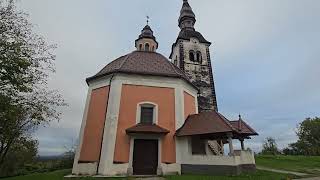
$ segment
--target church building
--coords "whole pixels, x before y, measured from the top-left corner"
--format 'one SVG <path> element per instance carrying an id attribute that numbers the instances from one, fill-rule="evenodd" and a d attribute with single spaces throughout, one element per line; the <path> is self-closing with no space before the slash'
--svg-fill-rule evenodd
<path id="1" fill-rule="evenodd" d="M 120 57 L 105 66 L 95 75 L 86 79 L 88 86 L 88 91 L 79 138 L 79 145 L 76 152 L 72 171 L 73 175 L 100 175 L 104 176 L 190 174 L 227 174 L 231 175 L 255 170 L 255 161 L 253 153 L 246 149 L 244 141 L 257 134 L 239 115 L 239 120 L 231 121 L 218 112 L 212 65 L 209 48 L 211 44 L 194 27 L 196 20 L 195 15 L 187 0 L 183 0 L 183 4 L 178 22 L 181 30 L 172 47 L 169 59 L 157 52 L 159 45 L 150 26 L 146 25 L 142 30 L 135 42 L 136 50 Z M 236 140 L 240 142 L 241 146 L 239 150 L 234 149 L 233 144 Z"/>

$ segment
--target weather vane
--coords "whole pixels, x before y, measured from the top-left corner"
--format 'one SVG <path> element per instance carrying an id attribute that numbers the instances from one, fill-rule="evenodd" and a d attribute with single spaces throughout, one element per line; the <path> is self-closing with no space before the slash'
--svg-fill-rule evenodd
<path id="1" fill-rule="evenodd" d="M 148 25 L 150 17 L 148 15 L 146 16 L 147 20 L 146 23 L 147 21 L 147 25 Z"/>

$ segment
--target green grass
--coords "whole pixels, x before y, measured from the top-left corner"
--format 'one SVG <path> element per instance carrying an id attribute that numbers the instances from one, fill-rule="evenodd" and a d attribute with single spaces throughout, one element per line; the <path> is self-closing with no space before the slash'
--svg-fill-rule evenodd
<path id="1" fill-rule="evenodd" d="M 6 178 L 0 178 L 0 180 L 65 180 L 63 176 L 71 174 L 71 170 L 67 169 L 68 170 L 59 170 L 51 172 L 43 173 L 36 173 L 28 175 L 23 176 L 19 176 Z M 69 180 L 75 180 L 79 179 L 84 180 L 97 180 L 95 179 L 101 180 L 105 179 L 110 180 L 118 180 L 129 179 L 133 179 L 131 178 L 96 178 L 88 177 L 84 177 L 82 178 L 72 178 Z"/>
<path id="2" fill-rule="evenodd" d="M 195 175 L 169 176 L 164 177 L 169 180 L 248 180 L 285 180 L 290 177 L 291 178 L 294 176 L 289 175 L 263 171 L 258 170 L 256 173 L 244 174 L 243 174 L 239 176 L 211 176 Z M 70 174 L 70 170 L 58 170 L 60 171 L 56 171 L 47 173 L 37 173 L 29 175 L 23 176 L 14 177 L 1 179 L 2 180 L 63 180 L 65 175 Z M 114 180 L 131 179 L 135 179 L 133 178 L 92 178 L 89 177 L 85 178 L 78 178 L 76 179 L 87 180 L 97 180 L 95 179 L 102 180 L 104 179 L 109 180 Z M 76 180 L 73 177 L 72 180 Z"/>
<path id="3" fill-rule="evenodd" d="M 257 166 L 261 166 L 276 169 L 291 171 L 300 172 L 309 174 L 320 175 L 320 156 L 281 156 L 264 155 L 262 156 L 260 155 L 255 157 Z"/>
<path id="4" fill-rule="evenodd" d="M 171 176 L 166 176 L 166 179 L 171 180 L 285 180 L 295 178 L 297 178 L 297 176 L 292 175 L 282 174 L 273 172 L 258 170 L 254 173 L 242 174 L 243 175 L 235 176 L 213 176 L 195 175 L 191 175 Z"/>
<path id="5" fill-rule="evenodd" d="M 307 157 L 305 156 L 256 156 L 256 162 L 257 166 L 267 167 L 270 168 L 291 171 L 300 172 L 315 175 L 313 176 L 320 175 L 320 156 Z M 215 176 L 193 175 L 171 176 L 165 176 L 166 179 L 171 180 L 248 180 L 284 180 L 295 177 L 290 175 L 272 172 L 258 170 L 254 173 L 244 174 L 237 176 Z M 71 174 L 71 170 L 59 170 L 51 172 L 43 173 L 37 173 L 24 176 L 20 176 L 0 179 L 1 180 L 63 180 L 65 175 Z M 92 180 L 96 179 L 103 180 L 103 179 L 110 180 L 135 179 L 133 178 L 93 178 L 87 177 L 85 178 L 77 178 L 83 180 Z"/>
<path id="6" fill-rule="evenodd" d="M 28 175 L 23 176 L 19 176 L 7 178 L 0 179 L 1 180 L 63 180 L 65 175 L 69 174 L 72 172 L 69 170 L 59 170 L 57 171 L 50 172 L 44 173 L 36 173 Z"/>

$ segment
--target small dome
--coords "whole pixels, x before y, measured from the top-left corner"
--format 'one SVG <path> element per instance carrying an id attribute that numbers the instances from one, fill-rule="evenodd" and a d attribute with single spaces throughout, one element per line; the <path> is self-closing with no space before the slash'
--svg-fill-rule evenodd
<path id="1" fill-rule="evenodd" d="M 140 51 L 150 51 L 155 52 L 158 47 L 158 42 L 157 42 L 152 30 L 150 26 L 148 25 L 146 25 L 141 31 L 141 33 L 138 38 L 135 42 L 135 47 Z"/>
<path id="2" fill-rule="evenodd" d="M 193 86 L 194 86 L 190 81 L 188 77 L 176 66 L 167 59 L 167 58 L 160 54 L 155 52 L 133 51 L 133 52 L 118 58 L 107 65 L 99 72 L 95 75 L 91 77 L 87 78 L 87 82 L 91 81 L 91 80 L 111 74 L 116 73 L 134 74 L 143 75 L 161 76 L 166 77 L 172 77 L 179 78 L 183 79 Z"/>
<path id="3" fill-rule="evenodd" d="M 151 38 L 155 40 L 155 37 L 153 36 L 153 32 L 150 26 L 148 25 L 146 25 L 141 32 L 141 35 L 140 33 L 139 38 Z"/>

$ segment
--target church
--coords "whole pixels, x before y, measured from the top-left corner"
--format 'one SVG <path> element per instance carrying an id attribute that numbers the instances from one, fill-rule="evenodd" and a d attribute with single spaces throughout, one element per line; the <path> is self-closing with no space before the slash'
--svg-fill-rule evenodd
<path id="1" fill-rule="evenodd" d="M 178 25 L 181 30 L 171 49 L 171 53 L 169 59 L 157 52 L 159 45 L 151 28 L 148 24 L 142 29 L 141 33 L 135 41 L 136 50 L 120 57 L 105 66 L 95 75 L 86 79 L 88 86 L 88 91 L 79 138 L 79 144 L 75 155 L 72 173 L 76 175 L 126 176 L 137 175 L 201 174 L 222 174 L 235 175 L 244 172 L 255 171 L 255 161 L 253 152 L 246 150 L 244 141 L 257 134 L 240 116 L 237 120 L 229 120 L 218 111 L 212 65 L 209 48 L 211 44 L 194 28 L 196 17 L 188 1 L 184 0 L 178 21 Z M 234 149 L 234 141 L 239 141 L 242 146 L 239 150 Z"/>

